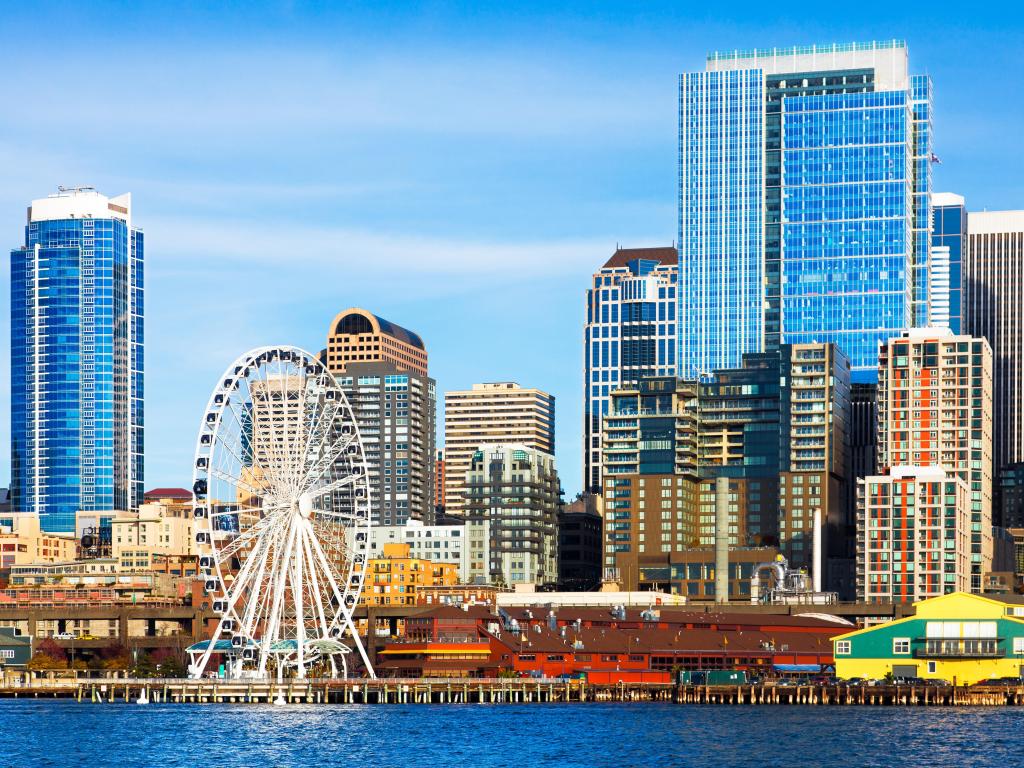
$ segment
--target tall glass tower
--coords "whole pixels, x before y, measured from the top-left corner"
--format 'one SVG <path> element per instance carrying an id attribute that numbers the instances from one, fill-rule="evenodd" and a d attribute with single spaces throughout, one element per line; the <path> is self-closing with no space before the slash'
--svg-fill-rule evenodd
<path id="1" fill-rule="evenodd" d="M 876 379 L 879 343 L 927 321 L 931 175 L 931 86 L 928 78 L 909 75 L 906 45 L 901 40 L 858 44 L 762 49 L 709 55 L 705 71 L 685 74 L 680 77 L 680 236 L 679 259 L 680 375 L 689 377 L 740 364 L 744 353 L 776 350 L 781 343 L 836 343 L 850 359 L 855 382 Z"/>
<path id="2" fill-rule="evenodd" d="M 143 233 L 132 226 L 130 194 L 109 198 L 90 188 L 61 189 L 47 198 L 34 200 L 28 210 L 24 247 L 11 251 L 11 402 L 12 510 L 38 513 L 43 529 L 54 532 L 74 532 L 76 511 L 131 510 L 142 501 L 143 483 Z"/>
<path id="3" fill-rule="evenodd" d="M 963 196 L 950 193 L 933 193 L 931 199 L 933 220 L 929 266 L 929 325 L 949 328 L 955 335 L 962 332 L 962 303 L 964 247 L 968 233 L 967 226 L 968 217 Z"/>
<path id="4" fill-rule="evenodd" d="M 600 487 L 602 458 L 601 434 L 603 417 L 608 415 L 612 392 L 621 387 L 636 386 L 642 378 L 657 376 L 674 376 L 676 368 L 676 290 L 678 254 L 673 247 L 619 249 L 593 276 L 593 282 L 587 293 L 587 313 L 584 333 L 584 490 Z"/>

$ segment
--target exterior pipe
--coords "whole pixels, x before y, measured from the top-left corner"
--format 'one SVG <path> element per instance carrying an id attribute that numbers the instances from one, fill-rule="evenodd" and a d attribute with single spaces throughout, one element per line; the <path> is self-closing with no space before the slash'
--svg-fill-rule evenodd
<path id="1" fill-rule="evenodd" d="M 821 513 L 820 509 L 816 509 L 813 516 L 813 564 L 812 568 L 813 590 L 816 594 L 822 592 L 822 573 L 823 567 L 822 548 Z"/>
<path id="2" fill-rule="evenodd" d="M 715 603 L 727 603 L 729 599 L 729 575 L 728 571 L 729 559 L 729 481 L 727 477 L 717 477 L 715 491 Z"/>

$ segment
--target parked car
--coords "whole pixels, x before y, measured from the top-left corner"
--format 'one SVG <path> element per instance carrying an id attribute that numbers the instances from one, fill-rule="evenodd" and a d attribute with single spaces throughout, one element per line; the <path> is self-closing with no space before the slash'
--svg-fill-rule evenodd
<path id="1" fill-rule="evenodd" d="M 1024 681 L 1020 678 L 1008 677 L 1003 677 L 999 678 L 993 678 L 981 680 L 974 684 L 978 686 L 1015 686 L 1024 685 Z"/>
<path id="2" fill-rule="evenodd" d="M 943 687 L 947 687 L 951 685 L 950 681 L 944 679 L 934 678 L 930 678 L 925 680 L 925 684 L 931 686 Z"/>
<path id="3" fill-rule="evenodd" d="M 54 639 L 61 640 L 71 640 L 75 639 L 74 633 L 68 632 L 60 632 L 53 635 Z"/>
<path id="4" fill-rule="evenodd" d="M 78 637 L 79 640 L 88 641 L 96 640 L 100 640 L 102 638 L 89 634 L 83 634 Z"/>
<path id="5" fill-rule="evenodd" d="M 893 677 L 893 684 L 903 686 L 921 686 L 926 685 L 926 681 L 922 678 L 918 677 L 912 677 L 909 676 L 905 677 Z"/>

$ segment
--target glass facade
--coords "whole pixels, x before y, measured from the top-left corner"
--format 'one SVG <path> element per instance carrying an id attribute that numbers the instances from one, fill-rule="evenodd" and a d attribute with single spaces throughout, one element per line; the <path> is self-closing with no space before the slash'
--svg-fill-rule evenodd
<path id="1" fill-rule="evenodd" d="M 11 309 L 12 509 L 38 513 L 44 531 L 74 533 L 76 512 L 133 509 L 141 502 L 143 490 L 143 234 L 130 226 L 129 196 L 108 199 L 93 190 L 70 190 L 32 204 L 24 247 L 11 251 Z"/>
<path id="2" fill-rule="evenodd" d="M 963 247 L 967 232 L 967 213 L 964 200 L 961 196 L 945 193 L 932 194 L 932 227 L 929 276 L 930 289 L 929 325 L 949 328 L 956 334 L 962 333 L 962 277 Z"/>
<path id="3" fill-rule="evenodd" d="M 588 291 L 587 322 L 584 329 L 584 408 L 584 488 L 600 487 L 602 417 L 608 414 L 611 391 L 638 383 L 643 378 L 657 376 L 674 376 L 676 368 L 676 293 L 677 251 L 672 248 L 620 249 L 593 277 L 592 287 Z"/>
<path id="4" fill-rule="evenodd" d="M 683 375 L 695 375 L 719 367 L 736 367 L 745 352 L 772 351 L 784 343 L 836 343 L 850 359 L 854 381 L 875 380 L 879 343 L 928 320 L 932 84 L 926 77 L 908 75 L 906 48 L 901 41 L 759 50 L 708 56 L 708 71 L 682 75 L 680 105 L 680 266 L 681 364 Z"/>
<path id="5" fill-rule="evenodd" d="M 692 73 L 681 76 L 679 101 L 680 117 L 680 234 L 679 257 L 680 375 L 692 378 L 718 368 L 739 366 L 743 354 L 762 350 L 764 327 L 764 239 L 765 81 L 761 70 Z"/>

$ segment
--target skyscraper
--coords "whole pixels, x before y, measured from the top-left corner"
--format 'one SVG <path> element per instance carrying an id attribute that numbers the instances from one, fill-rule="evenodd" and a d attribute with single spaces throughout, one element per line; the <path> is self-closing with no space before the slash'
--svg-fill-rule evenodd
<path id="1" fill-rule="evenodd" d="M 637 384 L 642 377 L 674 376 L 676 353 L 676 286 L 678 271 L 678 252 L 672 247 L 620 249 L 593 275 L 592 287 L 587 291 L 587 317 L 584 334 L 584 489 L 600 488 L 601 456 L 601 423 L 609 408 L 611 390 Z"/>
<path id="2" fill-rule="evenodd" d="M 516 444 L 554 456 L 555 444 L 555 400 L 553 396 L 538 389 L 524 388 L 514 382 L 475 383 L 470 390 L 445 392 L 445 495 L 447 512 L 458 515 L 465 511 L 464 495 L 467 473 L 470 469 L 474 455 L 483 444 L 496 445 Z"/>
<path id="3" fill-rule="evenodd" d="M 1024 211 L 970 212 L 967 217 L 967 246 L 965 254 L 963 300 L 964 332 L 973 336 L 987 338 L 992 348 L 994 363 L 994 441 L 993 458 L 997 471 L 1009 464 L 1024 462 L 1024 314 L 1021 310 L 1021 299 L 1024 295 Z"/>
<path id="4" fill-rule="evenodd" d="M 933 193 L 931 197 L 932 213 L 932 230 L 929 263 L 929 314 L 928 325 L 936 327 L 947 327 L 958 335 L 962 329 L 962 271 L 965 243 L 967 236 L 967 213 L 963 196 L 948 193 Z"/>
<path id="5" fill-rule="evenodd" d="M 331 323 L 325 353 L 326 363 L 350 401 L 363 441 L 371 488 L 371 513 L 375 525 L 403 525 L 410 519 L 431 523 L 434 518 L 434 477 L 436 414 L 436 382 L 427 375 L 427 353 L 422 339 L 415 333 L 362 309 L 352 308 L 337 315 Z"/>
<path id="6" fill-rule="evenodd" d="M 130 194 L 109 198 L 90 187 L 78 187 L 33 201 L 28 209 L 24 246 L 11 251 L 11 415 L 12 503 L 14 510 L 36 512 L 45 531 L 74 532 L 76 511 L 134 510 L 143 498 L 143 232 L 133 227 Z"/>
<path id="7" fill-rule="evenodd" d="M 855 44 L 763 49 L 709 54 L 705 71 L 683 74 L 680 79 L 679 374 L 690 378 L 718 368 L 739 367 L 743 353 L 771 351 L 783 343 L 834 342 L 850 359 L 854 381 L 872 381 L 876 375 L 878 344 L 927 319 L 927 263 L 929 231 L 931 85 L 927 77 L 909 75 L 906 45 L 898 40 Z"/>
<path id="8" fill-rule="evenodd" d="M 981 591 L 983 575 L 992 569 L 992 426 L 992 350 L 984 338 L 956 335 L 945 329 L 921 328 L 891 340 L 880 351 L 878 393 L 878 466 L 881 474 L 895 467 L 939 467 L 965 481 L 969 492 L 971 588 Z"/>

